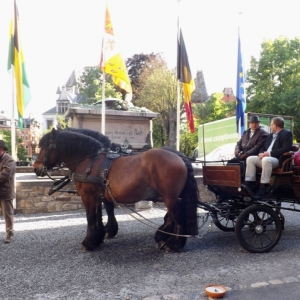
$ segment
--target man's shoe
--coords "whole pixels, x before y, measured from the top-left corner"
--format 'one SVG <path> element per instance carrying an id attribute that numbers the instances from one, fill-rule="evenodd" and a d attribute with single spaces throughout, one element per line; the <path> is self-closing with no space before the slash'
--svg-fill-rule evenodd
<path id="1" fill-rule="evenodd" d="M 244 184 L 253 192 L 255 192 L 257 190 L 258 186 L 256 182 L 257 181 L 245 181 Z"/>
<path id="2" fill-rule="evenodd" d="M 14 234 L 12 233 L 8 233 L 5 240 L 4 241 L 5 245 L 6 244 L 10 243 L 13 238 Z"/>
<path id="3" fill-rule="evenodd" d="M 261 197 L 267 197 L 271 196 L 272 192 L 272 187 L 270 186 L 264 186 L 264 187 L 260 189 L 258 195 Z"/>

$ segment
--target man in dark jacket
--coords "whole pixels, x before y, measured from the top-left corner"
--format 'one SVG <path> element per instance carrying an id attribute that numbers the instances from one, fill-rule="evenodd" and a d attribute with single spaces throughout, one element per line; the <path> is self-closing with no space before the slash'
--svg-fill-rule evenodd
<path id="1" fill-rule="evenodd" d="M 279 159 L 282 155 L 282 154 L 291 150 L 293 141 L 292 133 L 284 128 L 284 119 L 280 117 L 276 117 L 271 120 L 270 127 L 271 131 L 266 140 L 264 144 L 260 150 L 258 156 L 250 156 L 247 158 L 247 162 L 245 179 L 246 183 L 250 188 L 255 186 L 256 182 L 256 167 L 262 168 L 261 181 L 262 187 L 259 192 L 259 196 L 263 196 L 267 197 L 271 192 L 270 180 L 272 171 L 271 170 L 280 166 Z"/>
<path id="2" fill-rule="evenodd" d="M 0 201 L 3 215 L 5 220 L 6 228 L 6 238 L 3 243 L 10 243 L 12 238 L 13 238 L 14 232 L 13 224 L 14 220 L 13 209 L 13 200 L 15 197 L 15 188 L 14 184 L 15 168 L 15 161 L 10 155 L 6 153 L 7 149 L 3 140 L 0 140 Z"/>
<path id="3" fill-rule="evenodd" d="M 241 138 L 237 143 L 236 147 L 235 148 L 235 157 L 244 160 L 249 156 L 258 154 L 260 149 L 263 145 L 268 135 L 268 133 L 260 127 L 260 123 L 259 118 L 258 116 L 251 116 L 249 120 L 249 129 L 245 130 Z"/>

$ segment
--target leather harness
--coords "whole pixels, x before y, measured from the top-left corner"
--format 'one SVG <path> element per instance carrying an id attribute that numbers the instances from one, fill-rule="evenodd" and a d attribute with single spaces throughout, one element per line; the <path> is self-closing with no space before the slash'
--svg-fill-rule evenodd
<path id="1" fill-rule="evenodd" d="M 92 169 L 96 161 L 100 154 L 100 153 L 95 156 L 90 166 L 86 171 L 85 174 L 81 174 L 71 171 L 71 173 L 63 178 L 54 182 L 47 195 L 51 195 L 57 191 L 73 193 L 77 193 L 77 190 L 60 190 L 65 186 L 72 180 L 76 182 L 83 182 L 97 184 L 102 186 L 102 192 L 100 196 L 102 197 L 104 196 L 105 188 L 108 188 L 109 183 L 108 180 L 108 176 L 111 165 L 113 161 L 122 156 L 129 155 L 128 153 L 107 153 L 104 160 L 101 164 L 99 168 L 96 176 L 90 175 Z"/>

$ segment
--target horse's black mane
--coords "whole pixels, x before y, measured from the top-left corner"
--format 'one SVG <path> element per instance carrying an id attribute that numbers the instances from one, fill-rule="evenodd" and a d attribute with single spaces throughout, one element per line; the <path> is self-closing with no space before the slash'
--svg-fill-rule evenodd
<path id="1" fill-rule="evenodd" d="M 59 155 L 63 154 L 72 156 L 75 153 L 85 156 L 86 155 L 92 155 L 98 152 L 103 148 L 103 144 L 99 142 L 95 139 L 85 135 L 69 131 L 56 131 L 56 136 L 54 137 L 52 136 L 52 132 L 45 134 L 42 138 L 39 143 L 39 148 L 46 148 L 50 145 L 50 140 L 56 144 L 56 148 Z"/>
<path id="2" fill-rule="evenodd" d="M 103 144 L 103 148 L 109 149 L 110 147 L 111 149 L 111 142 L 108 137 L 94 130 L 88 129 L 70 128 L 68 128 L 64 130 L 67 131 L 74 132 L 76 133 L 85 135 L 93 138 Z"/>
<path id="3" fill-rule="evenodd" d="M 104 144 L 104 146 L 103 148 L 109 149 L 112 151 L 114 151 L 119 152 L 122 147 L 121 144 L 115 143 L 111 143 L 111 142 L 108 137 L 94 130 L 88 129 L 70 128 L 68 128 L 64 130 L 78 133 L 88 136 L 89 136 Z"/>

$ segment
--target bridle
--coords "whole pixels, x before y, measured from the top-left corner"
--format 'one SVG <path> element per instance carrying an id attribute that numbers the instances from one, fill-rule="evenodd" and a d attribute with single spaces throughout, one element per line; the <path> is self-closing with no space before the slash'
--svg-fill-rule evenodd
<path id="1" fill-rule="evenodd" d="M 91 171 L 92 167 L 94 164 L 99 154 L 106 153 L 106 149 L 100 149 L 97 153 L 91 154 L 79 159 L 73 161 L 67 164 L 66 164 L 62 161 L 58 163 L 59 167 L 54 167 L 50 170 L 58 170 L 64 168 L 70 168 L 67 166 L 70 166 L 75 165 L 70 170 L 70 174 L 65 176 L 67 177 L 65 178 L 71 178 L 75 170 L 79 164 L 83 161 L 88 158 L 94 157 L 94 158 L 91 165 L 86 171 L 86 176 L 88 176 Z M 47 151 L 45 156 L 44 159 L 36 159 L 36 161 L 42 163 L 43 167 L 43 173 L 51 179 L 55 181 L 56 181 L 48 172 L 48 168 L 46 164 L 49 158 L 50 154 L 53 149 L 56 149 L 56 143 L 52 140 L 50 140 L 50 143 L 46 151 Z"/>
<path id="2" fill-rule="evenodd" d="M 47 148 L 47 151 L 45 156 L 43 160 L 37 159 L 35 160 L 38 162 L 39 162 L 43 163 L 43 167 L 47 169 L 47 166 L 45 164 L 48 160 L 51 150 L 56 148 L 56 144 L 52 141 L 51 142 Z"/>

